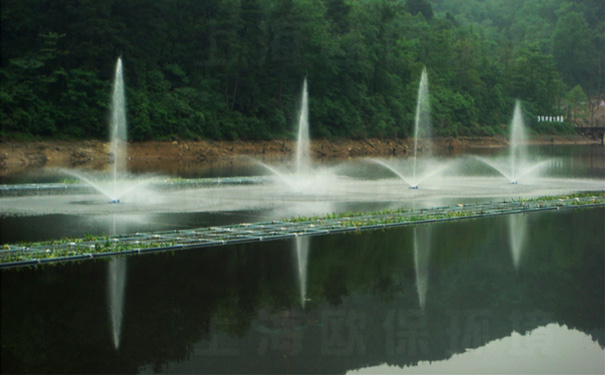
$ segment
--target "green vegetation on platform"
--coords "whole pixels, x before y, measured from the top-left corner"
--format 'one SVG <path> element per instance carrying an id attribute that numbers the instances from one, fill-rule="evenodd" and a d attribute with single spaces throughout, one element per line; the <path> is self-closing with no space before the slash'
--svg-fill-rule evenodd
<path id="1" fill-rule="evenodd" d="M 127 89 L 129 136 L 131 140 L 182 138 L 231 139 L 292 138 L 303 78 L 308 76 L 313 137 L 404 137 L 412 135 L 417 86 L 423 65 L 428 69 L 435 136 L 504 134 L 510 120 L 515 99 L 522 99 L 530 127 L 536 133 L 570 133 L 572 124 L 536 123 L 535 115 L 579 115 L 605 84 L 603 77 L 604 9 L 602 0 L 560 1 L 526 0 L 406 0 L 282 0 L 132 0 L 126 1 L 2 0 L 1 21 L 0 98 L 0 137 L 16 139 L 55 138 L 106 138 L 109 101 L 115 61 L 122 55 Z"/>
<path id="2" fill-rule="evenodd" d="M 421 209 L 415 210 L 402 208 L 398 209 L 391 209 L 368 212 L 358 212 L 332 213 L 324 215 L 307 217 L 303 216 L 283 220 L 299 223 L 331 221 L 336 220 L 341 220 L 348 225 L 355 227 L 369 225 L 391 224 L 396 223 L 410 222 L 480 216 L 484 214 L 483 209 L 476 209 L 475 205 L 472 204 L 468 206 L 460 205 L 458 210 L 445 213 L 432 213 L 433 209 Z M 501 201 L 502 204 L 513 202 L 519 202 L 522 204 L 533 203 L 540 207 L 542 202 L 545 203 L 555 201 L 566 202 L 561 205 L 583 205 L 588 203 L 584 200 L 590 198 L 591 204 L 605 204 L 605 191 L 598 192 L 587 192 L 556 196 L 547 196 L 535 198 L 525 198 L 508 201 Z M 417 212 L 419 215 L 411 216 L 400 216 L 402 214 Z M 500 202 L 490 202 L 489 205 L 498 205 Z M 365 218 L 362 220 L 356 220 L 361 217 Z"/>

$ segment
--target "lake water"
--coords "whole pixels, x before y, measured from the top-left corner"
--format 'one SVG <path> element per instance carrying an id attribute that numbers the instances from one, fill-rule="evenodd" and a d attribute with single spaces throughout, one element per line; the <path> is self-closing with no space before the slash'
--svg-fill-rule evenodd
<path id="1" fill-rule="evenodd" d="M 2 372 L 65 373 L 99 372 L 104 373 L 345 373 L 352 371 L 382 373 L 386 371 L 523 372 L 602 373 L 604 356 L 604 208 L 523 214 L 360 233 L 309 238 L 306 243 L 282 241 L 124 258 L 122 309 L 118 350 L 113 342 L 110 261 L 89 261 L 31 269 L 2 271 Z M 296 255 L 298 246 L 308 246 L 304 309 Z M 435 368 L 426 369 L 429 360 Z"/>
<path id="2" fill-rule="evenodd" d="M 212 248 L 46 266 L 33 269 L 6 269 L 1 271 L 1 369 L 3 373 L 353 373 L 603 373 L 605 369 L 605 208 L 529 213 L 384 230 Z M 80 235 L 97 227 L 105 233 L 166 226 L 183 227 L 250 221 L 284 214 L 273 206 L 231 211 L 89 214 L 69 211 L 102 207 L 85 195 L 75 203 L 67 198 L 57 207 L 68 212 L 44 215 L 6 214 L 1 220 L 2 242 Z M 605 173 L 603 147 L 548 147 L 535 148 L 537 154 L 559 158 L 551 173 L 556 177 L 601 183 Z M 382 192 L 385 201 L 360 200 L 332 202 L 320 201 L 313 204 L 339 210 L 392 206 L 395 195 Z M 441 191 L 417 202 L 454 202 Z M 294 194 L 286 197 L 285 205 L 310 203 Z M 0 207 L 10 207 L 20 201 L 1 198 Z M 521 185 L 506 189 L 522 188 L 529 195 L 535 191 Z M 242 188 L 223 198 L 232 198 L 246 189 Z M 396 186 L 389 181 L 379 183 L 387 187 Z M 143 226 L 136 219 L 143 217 L 147 220 Z M 537 193 L 551 188 L 541 186 Z"/>

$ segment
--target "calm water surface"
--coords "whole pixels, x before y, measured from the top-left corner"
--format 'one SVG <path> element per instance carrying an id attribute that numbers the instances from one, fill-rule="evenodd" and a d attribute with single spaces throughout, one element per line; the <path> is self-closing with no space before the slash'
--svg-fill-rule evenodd
<path id="1" fill-rule="evenodd" d="M 30 269 L 1 271 L 1 372 L 60 373 L 297 373 L 473 372 L 604 373 L 605 209 L 599 208 L 513 215 L 352 234 L 315 237 L 297 241 L 281 241 L 121 258 L 113 261 L 89 261 Z"/>

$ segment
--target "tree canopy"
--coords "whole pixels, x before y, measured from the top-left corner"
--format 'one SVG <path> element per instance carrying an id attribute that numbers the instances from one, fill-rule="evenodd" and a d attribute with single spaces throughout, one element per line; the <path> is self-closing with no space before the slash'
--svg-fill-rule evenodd
<path id="1" fill-rule="evenodd" d="M 260 139 L 292 137 L 303 79 L 309 79 L 311 128 L 314 137 L 406 137 L 412 133 L 417 88 L 423 66 L 428 70 L 435 135 L 447 136 L 471 134 L 486 135 L 503 132 L 510 119 L 515 98 L 523 101 L 528 114 L 563 114 L 565 97 L 578 85 L 591 98 L 603 89 L 603 18 L 603 3 L 598 0 L 571 1 L 533 0 L 467 0 L 463 1 L 425 0 L 157 0 L 81 0 L 2 0 L 0 86 L 2 136 L 107 138 L 108 106 L 115 60 L 122 55 L 127 89 L 129 139 L 140 140 L 173 137 L 221 139 Z"/>

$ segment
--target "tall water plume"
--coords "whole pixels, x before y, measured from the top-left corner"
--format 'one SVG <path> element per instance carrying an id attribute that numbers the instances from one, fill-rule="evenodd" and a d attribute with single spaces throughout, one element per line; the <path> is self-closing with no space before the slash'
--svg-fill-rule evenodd
<path id="1" fill-rule="evenodd" d="M 306 173 L 309 169 L 311 164 L 310 157 L 310 137 L 309 132 L 308 107 L 307 78 L 304 79 L 302 94 L 301 107 L 299 117 L 298 138 L 296 148 L 296 174 Z"/>
<path id="2" fill-rule="evenodd" d="M 307 79 L 305 78 L 303 83 L 298 121 L 297 138 L 292 162 L 294 166 L 285 172 L 279 168 L 271 166 L 257 160 L 251 159 L 258 165 L 262 167 L 276 176 L 288 187 L 288 191 L 298 194 L 307 194 L 327 185 L 318 183 L 318 178 L 332 175 L 319 168 L 314 168 L 311 161 L 311 149 L 309 125 L 308 91 Z"/>
<path id="3" fill-rule="evenodd" d="M 79 170 L 73 170 L 61 168 L 57 169 L 60 173 L 72 176 L 80 180 L 94 189 L 109 199 L 109 203 L 119 203 L 123 197 L 136 195 L 140 197 L 141 191 L 145 191 L 146 186 L 154 182 L 154 179 L 127 179 L 127 130 L 126 107 L 125 91 L 123 75 L 123 67 L 121 58 L 118 58 L 116 64 L 110 106 L 110 114 L 108 123 L 109 135 L 109 150 L 112 157 L 111 166 L 109 173 L 109 180 L 105 177 L 99 178 Z"/>
<path id="4" fill-rule="evenodd" d="M 530 160 L 528 152 L 527 138 L 520 100 L 516 100 L 512 121 L 510 126 L 509 149 L 507 156 L 498 160 L 475 156 L 476 159 L 492 168 L 508 179 L 511 184 L 517 184 L 519 180 L 528 177 L 535 177 L 544 171 L 548 167 L 552 165 L 553 159 L 537 160 Z"/>
<path id="5" fill-rule="evenodd" d="M 413 180 L 416 180 L 417 154 L 419 149 L 418 140 L 420 137 L 425 138 L 431 138 L 431 129 L 430 106 L 428 76 L 425 67 L 422 72 L 418 90 L 417 102 L 414 129 L 414 149 L 413 172 Z M 426 143 L 422 148 L 426 158 L 426 155 L 430 148 Z"/>
<path id="6" fill-rule="evenodd" d="M 122 59 L 118 58 L 116 65 L 113 88 L 111 107 L 110 130 L 110 151 L 113 156 L 113 186 L 114 194 L 116 194 L 118 180 L 126 172 L 127 148 L 127 132 L 126 109 L 125 93 L 123 76 Z"/>
<path id="7" fill-rule="evenodd" d="M 410 189 L 417 189 L 420 183 L 430 178 L 437 176 L 448 167 L 448 164 L 429 162 L 431 155 L 431 144 L 430 140 L 432 135 L 431 112 L 430 103 L 428 77 L 426 68 L 423 68 L 418 88 L 417 102 L 414 125 L 414 145 L 412 171 L 405 175 L 389 164 L 377 159 L 368 159 L 368 160 L 389 170 L 407 183 Z M 424 169 L 420 175 L 418 172 L 418 155 L 419 151 L 423 153 L 424 165 Z M 422 144 L 418 144 L 420 139 L 422 139 Z M 429 164 L 431 168 L 426 168 Z"/>

